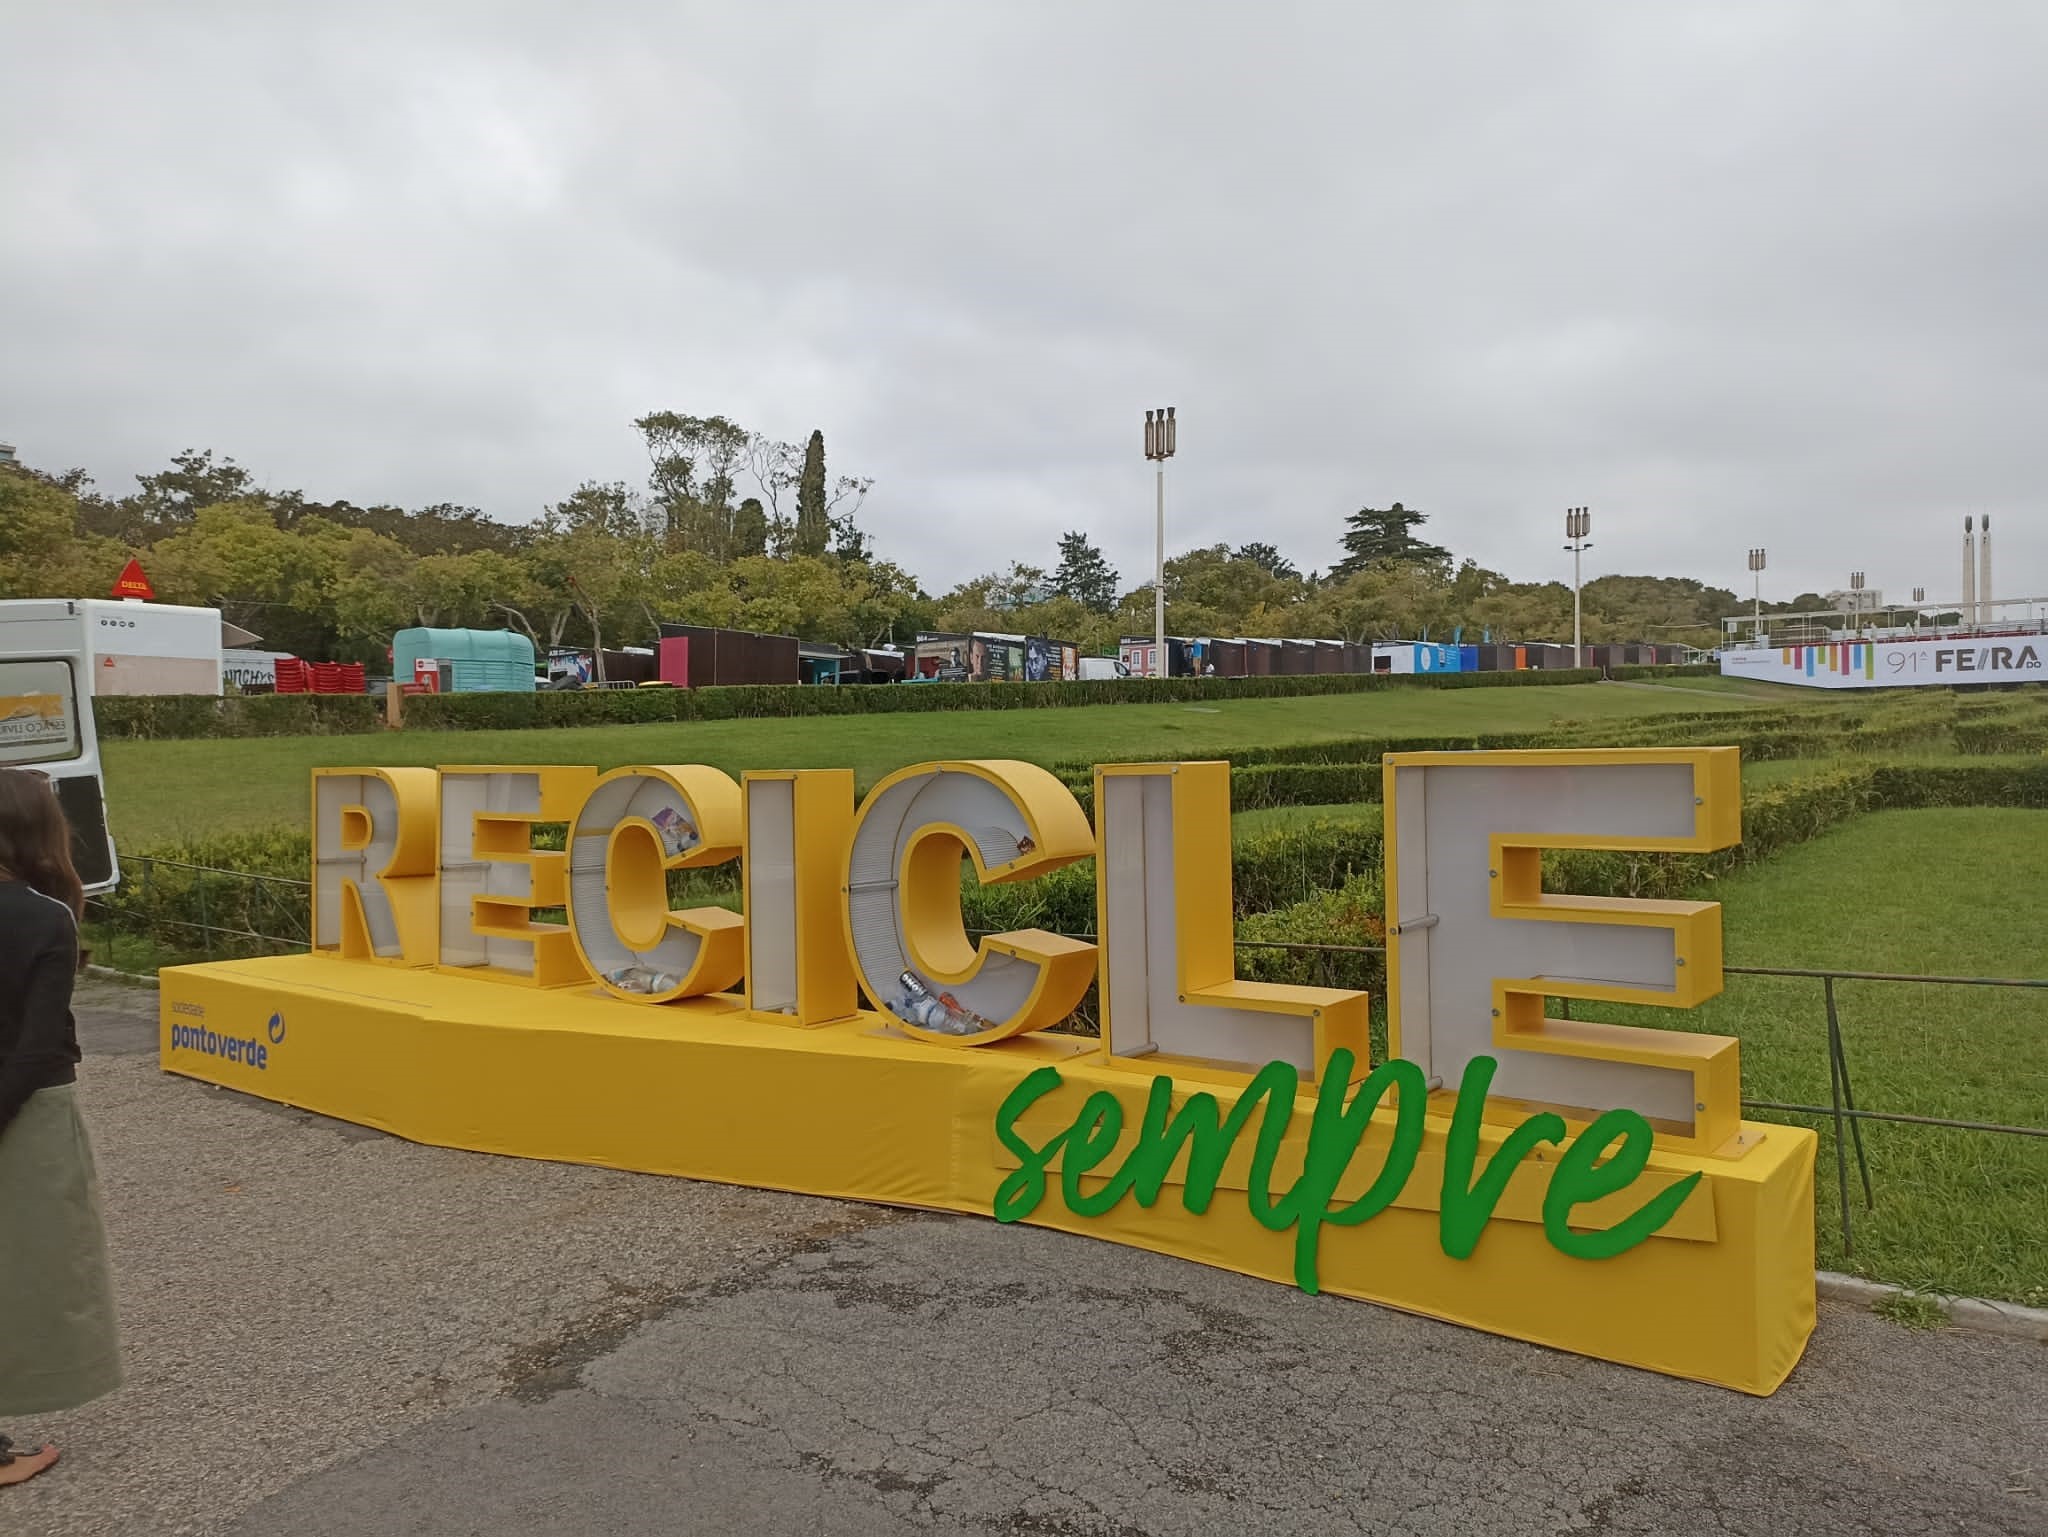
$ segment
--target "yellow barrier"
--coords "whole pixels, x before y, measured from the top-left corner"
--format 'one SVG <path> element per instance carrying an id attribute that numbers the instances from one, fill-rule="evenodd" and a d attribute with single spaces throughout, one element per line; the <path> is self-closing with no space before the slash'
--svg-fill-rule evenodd
<path id="1" fill-rule="evenodd" d="M 1401 1056 L 1366 1073 L 1362 994 L 1238 983 L 1229 975 L 1227 769 L 1205 764 L 1118 766 L 1101 774 L 1093 837 L 1065 792 L 1020 764 L 928 765 L 891 777 L 853 818 L 850 775 L 753 775 L 730 796 L 708 770 L 638 769 L 562 780 L 535 770 L 471 770 L 445 806 L 400 771 L 321 771 L 342 789 L 316 785 L 316 954 L 172 968 L 162 974 L 165 1069 L 433 1144 L 1028 1221 L 1754 1393 L 1772 1392 L 1795 1364 L 1813 1325 L 1812 1133 L 1737 1123 L 1705 1100 L 1683 1120 L 1673 1092 L 1723 1094 L 1727 1073 L 1630 1048 L 1592 1066 L 1663 1116 L 1496 1091 L 1507 1075 L 1587 1071 L 1577 1058 L 1486 1048 L 1498 1031 L 1541 1032 L 1540 1013 L 1507 1026 L 1431 1012 L 1422 950 L 1407 958 Z M 1095 948 L 1028 932 L 973 946 L 946 883 L 963 856 L 984 879 L 1023 878 L 1092 851 L 1098 862 L 1104 1040 L 1045 1033 L 1044 1013 L 1069 1008 L 1099 961 Z M 649 905 L 658 871 L 728 858 L 745 849 L 746 931 Z M 1409 916 L 1410 936 L 1500 922 L 1555 933 L 1557 915 L 1497 914 L 1543 901 L 1526 862 L 1503 894 L 1435 872 L 1444 912 Z M 469 901 L 475 932 L 539 969 L 631 959 L 611 980 L 509 988 L 430 955 L 463 954 L 449 883 Z M 1583 766 L 1659 771 L 1599 780 L 1594 800 L 1640 799 L 1647 826 L 1670 814 L 1671 788 L 1709 786 L 1729 761 L 1688 750 Z M 1616 910 L 1603 989 L 1645 985 L 1672 952 L 1643 937 L 1644 915 Z M 520 823 L 569 812 L 576 835 L 545 888 L 474 866 L 534 867 Z M 1718 927 L 1691 911 L 1657 917 L 1714 968 L 1695 993 L 1718 986 Z M 571 952 L 517 907 L 559 887 L 570 905 Z M 1517 801 L 1563 820 L 1507 840 L 1515 847 L 1565 841 L 1575 801 L 1546 802 L 1540 788 Z M 809 832 L 840 838 L 838 899 L 818 882 Z M 847 1007 L 856 974 L 874 1005 L 915 1004 L 922 1022 Z M 703 989 L 744 951 L 751 997 Z M 1512 755 L 1474 754 L 1408 768 L 1512 768 Z M 1538 1003 L 1557 980 L 1525 967 L 1504 972 Z M 1732 836 L 1727 815 L 1686 794 L 1720 821 L 1672 836 Z M 1484 997 L 1496 970 L 1477 952 L 1465 964 Z M 1457 807 L 1460 782 L 1438 774 L 1427 794 Z M 1403 781 L 1411 832 L 1425 780 Z M 438 825 L 442 853 L 422 856 L 420 828 Z M 1409 866 L 1407 892 L 1429 888 L 1421 865 Z M 440 913 L 439 940 L 409 930 Z M 1402 836 L 1389 806 L 1390 859 Z"/>

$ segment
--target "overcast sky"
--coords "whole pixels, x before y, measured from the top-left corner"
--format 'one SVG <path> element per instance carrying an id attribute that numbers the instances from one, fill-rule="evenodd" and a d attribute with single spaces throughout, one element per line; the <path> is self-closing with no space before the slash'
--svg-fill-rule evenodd
<path id="1" fill-rule="evenodd" d="M 876 477 L 864 522 L 932 591 L 1015 558 L 1050 565 L 1061 529 L 1088 527 L 1132 583 L 1150 574 L 1153 480 L 1140 443 L 1144 408 L 1174 403 L 1183 423 L 1167 486 L 1170 547 L 1270 539 L 1305 568 L 1329 564 L 1346 511 L 1398 500 L 1425 510 L 1441 543 L 1523 580 L 1569 575 L 1561 511 L 1592 506 L 1590 570 L 1687 574 L 1747 592 L 1746 548 L 1768 546 L 1767 595 L 1843 586 L 1853 568 L 1889 591 L 1955 595 L 1963 514 L 1993 514 L 2001 594 L 2048 593 L 2048 3 L 1958 3 L 1276 4 L 1087 0 L 813 3 L 161 5 L 13 0 L 0 10 L 0 437 L 39 467 L 84 466 L 116 492 L 187 445 L 233 454 L 268 484 L 361 503 L 468 503 L 522 521 L 587 479 L 645 480 L 636 414 L 719 414 L 790 439 L 824 428 L 832 471 Z"/>

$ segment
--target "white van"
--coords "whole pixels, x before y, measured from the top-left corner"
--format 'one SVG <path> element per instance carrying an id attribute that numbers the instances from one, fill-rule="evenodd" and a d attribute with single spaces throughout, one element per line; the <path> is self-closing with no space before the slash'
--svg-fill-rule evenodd
<path id="1" fill-rule="evenodd" d="M 1132 677 L 1131 671 L 1123 661 L 1115 658 L 1083 656 L 1078 661 L 1078 678 L 1082 681 L 1094 681 Z"/>
<path id="2" fill-rule="evenodd" d="M 92 648 L 85 603 L 71 600 L 0 600 L 0 767 L 33 767 L 49 775 L 71 826 L 74 862 L 87 892 L 106 892 L 118 883 L 118 863 L 107 827 L 92 702 L 91 673 Z"/>

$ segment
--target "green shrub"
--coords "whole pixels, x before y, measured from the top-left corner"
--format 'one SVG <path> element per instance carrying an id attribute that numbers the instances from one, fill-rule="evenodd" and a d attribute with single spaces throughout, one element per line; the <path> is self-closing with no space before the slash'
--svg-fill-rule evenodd
<path id="1" fill-rule="evenodd" d="M 1774 729 L 1788 732 L 1784 747 L 1813 746 L 1824 732 L 1833 741 L 1850 717 L 1773 706 L 1757 710 L 1696 710 L 1627 718 L 1561 722 L 1551 728 L 1442 737 L 1382 738 L 1355 734 L 1307 742 L 1245 745 L 1230 752 L 1233 769 L 1243 775 L 1256 768 L 1285 765 L 1377 765 L 1386 754 L 1419 751 L 1529 749 L 1533 748 L 1704 745 L 1740 745 Z M 1150 761 L 1152 754 L 1055 761 L 1049 768 L 1078 794 L 1090 785 L 1095 765 L 1126 761 Z M 1234 810 L 1254 809 L 1258 803 L 1233 797 Z M 1281 799 L 1272 804 L 1318 804 Z M 1767 752 L 1762 756 L 1791 756 L 1790 752 Z"/>
<path id="2" fill-rule="evenodd" d="M 1335 889 L 1359 875 L 1376 877 L 1383 861 L 1383 839 L 1377 818 L 1352 821 L 1322 821 L 1274 831 L 1244 840 L 1234 848 L 1232 875 L 1234 906 L 1238 915 L 1268 912 L 1308 898 L 1317 891 Z"/>
<path id="3" fill-rule="evenodd" d="M 2037 721 L 2048 717 L 2048 692 L 2016 685 L 1964 693 L 1955 696 L 1957 715 L 1961 719 L 1979 720 L 2004 716 L 2020 716 Z"/>
<path id="4" fill-rule="evenodd" d="M 1544 856 L 1548 888 L 1578 894 L 1660 899 L 1694 897 L 1724 873 L 1771 858 L 1868 810 L 1949 806 L 2048 807 L 2048 756 L 2036 761 L 1835 762 L 1822 769 L 1745 793 L 1742 844 L 1699 855 L 1555 849 Z M 204 925 L 289 939 L 306 933 L 309 838 L 304 830 L 267 829 L 162 845 L 123 857 L 123 886 L 95 903 L 94 920 L 152 936 L 183 954 L 205 953 Z M 1232 852 L 1233 903 L 1241 939 L 1348 945 L 1380 943 L 1383 836 L 1376 806 L 1353 820 L 1313 822 L 1244 839 Z M 1078 936 L 1096 931 L 1094 862 L 1085 859 L 1032 883 L 983 887 L 963 880 L 962 908 L 969 928 L 991 932 L 1035 927 Z M 1233 775 L 1238 796 L 1301 795 L 1308 805 L 1365 799 L 1379 787 L 1377 763 L 1256 765 Z M 1334 952 L 1243 951 L 1240 974 L 1257 980 L 1321 982 L 1377 992 L 1383 984 L 1375 962 Z M 737 865 L 694 873 L 675 899 L 731 905 L 736 897 Z M 251 953 L 278 945 L 231 939 L 211 941 L 214 954 Z M 1837 753 L 1854 733 L 1821 731 L 1802 737 L 1806 750 L 1825 740 Z M 1928 711 L 1904 712 L 1884 730 L 1923 730 Z M 257 881 L 219 874 L 226 871 L 271 878 Z"/>
<path id="5" fill-rule="evenodd" d="M 2048 723 L 2035 723 L 2016 715 L 2002 715 L 1988 720 L 1959 721 L 1952 730 L 1957 752 L 1968 755 L 1990 755 L 2048 752 Z"/>
<path id="6" fill-rule="evenodd" d="M 972 931 L 988 933 L 1037 928 L 1069 935 L 1093 934 L 1097 925 L 1094 860 L 1084 859 L 1036 880 L 1024 883 L 984 886 L 973 882 L 971 872 L 963 875 L 961 903 L 965 924 Z"/>
<path id="7" fill-rule="evenodd" d="M 2048 758 L 2038 763 L 2006 764 L 1947 763 L 1878 765 L 1870 770 L 1870 802 L 1873 807 L 1900 809 L 1958 806 L 2048 808 Z"/>
<path id="8" fill-rule="evenodd" d="M 1333 674 L 1247 678 L 1118 679 L 1082 682 L 813 686 L 757 685 L 695 689 L 649 688 L 409 696 L 403 703 L 403 721 L 410 728 L 435 730 L 508 729 L 656 722 L 1035 708 L 1315 696 L 1384 690 L 1548 686 L 1592 681 L 1596 671 L 1554 671 L 1407 675 Z M 224 737 L 367 732 L 382 725 L 382 704 L 365 696 L 157 696 L 97 699 L 96 713 L 102 737 Z"/>
<path id="9" fill-rule="evenodd" d="M 1383 879 L 1378 871 L 1361 872 L 1333 890 L 1320 891 L 1284 908 L 1245 917 L 1237 925 L 1238 975 L 1245 980 L 1365 990 L 1377 996 L 1385 991 L 1385 936 Z M 1336 947 L 1325 949 L 1274 948 L 1281 945 Z"/>
<path id="10" fill-rule="evenodd" d="M 382 704 L 361 695 L 308 695 L 186 696 L 100 696 L 93 701 L 97 734 L 103 739 L 228 738 L 289 735 L 361 734 L 382 729 Z"/>
<path id="11" fill-rule="evenodd" d="M 1574 894 L 1664 900 L 1689 897 L 1722 874 L 1770 858 L 1792 845 L 1808 840 L 1871 807 L 1873 770 L 1862 766 L 1843 766 L 1745 793 L 1742 811 L 1742 843 L 1733 847 L 1700 855 L 1608 850 L 1550 850 L 1544 854 L 1545 888 Z"/>
<path id="12" fill-rule="evenodd" d="M 114 890 L 92 900 L 88 920 L 123 935 L 146 936 L 155 944 L 183 956 L 237 956 L 268 953 L 303 945 L 309 932 L 310 835 L 307 831 L 272 828 L 155 846 L 144 854 L 121 853 L 122 881 Z"/>
<path id="13" fill-rule="evenodd" d="M 1266 764 L 1234 768 L 1231 775 L 1231 809 L 1250 810 L 1278 806 L 1328 805 L 1379 801 L 1384 773 L 1377 763 Z"/>
<path id="14" fill-rule="evenodd" d="M 1722 670 L 1717 662 L 1659 665 L 1629 665 L 1609 666 L 1605 671 L 1608 678 L 1619 681 L 1681 677 L 1719 676 Z"/>
<path id="15" fill-rule="evenodd" d="M 1240 917 L 1284 907 L 1363 875 L 1377 876 L 1383 853 L 1378 821 L 1361 822 L 1317 822 L 1245 839 L 1234 848 L 1231 875 L 1234 912 Z M 1094 860 L 1083 860 L 1030 883 L 981 886 L 963 877 L 962 906 L 969 929 L 991 932 L 1037 927 L 1068 934 L 1093 934 L 1096 924 Z"/>

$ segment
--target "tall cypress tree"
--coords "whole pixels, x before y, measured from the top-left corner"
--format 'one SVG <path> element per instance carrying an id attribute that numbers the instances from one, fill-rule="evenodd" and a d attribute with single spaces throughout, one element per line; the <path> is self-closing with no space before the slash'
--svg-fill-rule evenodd
<path id="1" fill-rule="evenodd" d="M 1413 562 L 1433 562 L 1449 560 L 1449 550 L 1419 538 L 1414 530 L 1427 520 L 1427 515 L 1396 502 L 1388 509 L 1361 508 L 1347 517 L 1347 529 L 1341 541 L 1346 555 L 1331 571 L 1334 577 L 1345 578 L 1380 561 Z"/>
<path id="2" fill-rule="evenodd" d="M 1079 602 L 1095 612 L 1107 614 L 1116 609 L 1118 574 L 1084 531 L 1070 531 L 1059 538 L 1060 564 L 1053 580 L 1054 591 Z"/>
<path id="3" fill-rule="evenodd" d="M 735 557 L 758 556 L 766 553 L 769 535 L 769 525 L 766 511 L 759 498 L 749 497 L 743 501 L 733 515 L 732 532 L 732 552 Z"/>
<path id="4" fill-rule="evenodd" d="M 796 554 L 816 557 L 825 555 L 830 532 L 823 436 L 821 430 L 814 430 L 807 443 L 798 492 L 794 546 Z"/>

